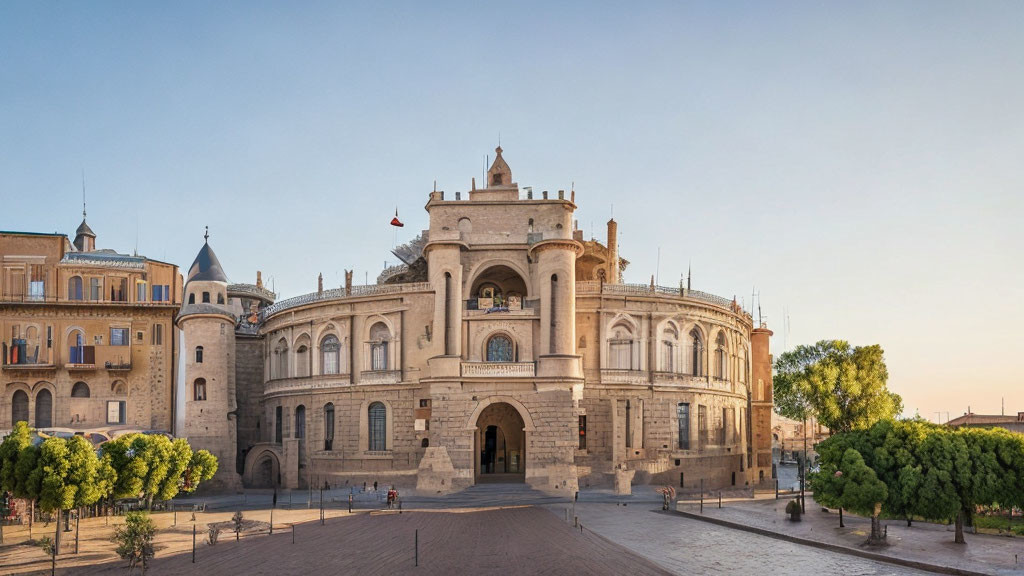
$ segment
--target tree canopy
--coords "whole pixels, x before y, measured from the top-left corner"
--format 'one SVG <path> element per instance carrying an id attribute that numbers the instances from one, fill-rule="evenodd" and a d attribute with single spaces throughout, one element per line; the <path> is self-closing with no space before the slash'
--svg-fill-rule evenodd
<path id="1" fill-rule="evenodd" d="M 834 432 L 843 432 L 859 428 L 866 428 L 876 421 L 894 418 L 902 412 L 902 398 L 886 388 L 888 375 L 882 348 L 877 345 L 854 347 L 842 340 L 823 340 L 813 345 L 802 345 L 779 356 L 775 363 L 774 394 L 776 411 L 781 415 L 798 420 L 814 416 L 819 422 Z"/>

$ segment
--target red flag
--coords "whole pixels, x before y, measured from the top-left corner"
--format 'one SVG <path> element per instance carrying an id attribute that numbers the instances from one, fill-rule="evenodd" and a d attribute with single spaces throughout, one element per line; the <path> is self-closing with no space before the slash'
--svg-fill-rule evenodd
<path id="1" fill-rule="evenodd" d="M 404 227 L 404 223 L 401 222 L 398 217 L 398 212 L 396 207 L 395 216 L 391 221 L 390 223 L 392 226 L 399 227 Z"/>

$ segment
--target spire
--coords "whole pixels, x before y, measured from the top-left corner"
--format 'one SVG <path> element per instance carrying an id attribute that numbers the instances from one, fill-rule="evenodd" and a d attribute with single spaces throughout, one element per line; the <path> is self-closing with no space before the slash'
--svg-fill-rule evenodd
<path id="1" fill-rule="evenodd" d="M 209 225 L 205 226 L 204 241 L 204 243 L 208 244 L 209 233 L 208 230 L 208 226 Z"/>
<path id="2" fill-rule="evenodd" d="M 82 172 L 83 219 L 76 231 L 76 236 L 73 243 L 78 251 L 83 252 L 95 251 L 95 234 L 88 225 L 86 221 L 86 202 L 84 168 Z"/>
<path id="3" fill-rule="evenodd" d="M 503 151 L 500 145 L 495 149 L 496 157 L 487 173 L 486 187 L 499 186 L 508 186 L 512 184 L 512 180 L 511 171 L 508 165 L 505 161 L 502 156 Z"/>

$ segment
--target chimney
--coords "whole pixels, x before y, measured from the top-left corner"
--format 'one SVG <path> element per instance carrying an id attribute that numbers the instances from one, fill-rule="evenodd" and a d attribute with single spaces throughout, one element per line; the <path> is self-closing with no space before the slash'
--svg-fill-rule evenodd
<path id="1" fill-rule="evenodd" d="M 609 273 L 606 280 L 610 284 L 617 284 L 621 283 L 620 274 L 619 258 L 617 240 L 617 224 L 614 219 L 610 219 L 607 224 L 607 245 L 609 256 Z"/>
<path id="2" fill-rule="evenodd" d="M 261 271 L 257 271 L 256 280 L 256 286 L 259 288 L 263 288 L 263 285 Z"/>
<path id="3" fill-rule="evenodd" d="M 318 276 L 318 294 L 324 293 L 323 292 L 323 277 L 321 272 Z"/>
<path id="4" fill-rule="evenodd" d="M 353 271 L 345 270 L 345 295 L 350 296 L 352 292 L 352 283 Z"/>

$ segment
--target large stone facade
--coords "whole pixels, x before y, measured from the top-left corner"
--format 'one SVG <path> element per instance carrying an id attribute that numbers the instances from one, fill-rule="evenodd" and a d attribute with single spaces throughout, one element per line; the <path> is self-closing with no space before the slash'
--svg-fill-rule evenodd
<path id="1" fill-rule="evenodd" d="M 194 360 L 195 346 L 203 346 L 204 362 L 186 364 L 186 433 L 194 443 L 238 464 L 221 468 L 250 486 L 305 486 L 393 482 L 431 493 L 455 491 L 481 481 L 524 482 L 545 492 L 571 494 L 582 486 L 610 486 L 629 478 L 636 484 L 671 484 L 685 489 L 752 486 L 771 475 L 771 362 L 767 328 L 757 328 L 736 302 L 682 287 L 622 284 L 615 223 L 611 220 L 606 244 L 584 239 L 574 223 L 575 194 L 520 191 L 499 149 L 484 186 L 448 199 L 441 191 L 430 192 L 426 208 L 431 220 L 406 266 L 387 270 L 376 286 L 352 286 L 350 273 L 344 286 L 278 302 L 258 285 L 229 288 L 207 244 L 191 269 L 178 322 L 185 334 L 185 354 Z M 205 395 L 196 397 L 193 383 L 201 377 Z M 216 295 L 226 290 L 227 300 L 218 304 Z M 212 294 L 206 303 L 197 300 L 204 291 Z M 233 320 L 237 329 L 221 332 Z"/>
<path id="2" fill-rule="evenodd" d="M 179 306 L 182 281 L 176 266 L 138 256 L 95 249 L 96 236 L 83 220 L 73 244 L 65 235 L 0 231 L 0 335 L 2 352 L 0 410 L 0 429 L 8 430 L 19 420 L 39 429 L 99 433 L 95 438 L 127 430 L 172 431 L 175 405 L 174 388 L 177 361 L 175 315 Z"/>

